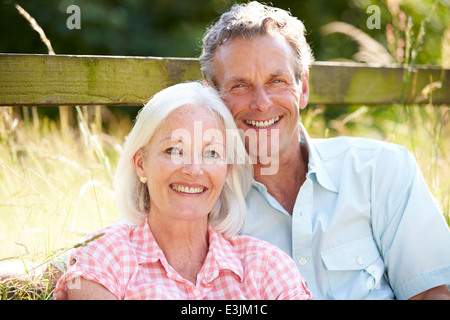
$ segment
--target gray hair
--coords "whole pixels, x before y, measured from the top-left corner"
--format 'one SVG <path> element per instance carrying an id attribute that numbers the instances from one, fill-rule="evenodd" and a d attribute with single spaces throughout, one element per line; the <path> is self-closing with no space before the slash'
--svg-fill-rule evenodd
<path id="1" fill-rule="evenodd" d="M 222 120 L 226 133 L 226 146 L 227 162 L 231 168 L 218 200 L 209 214 L 209 222 L 211 226 L 226 236 L 230 236 L 238 233 L 244 224 L 246 212 L 245 198 L 251 186 L 252 178 L 252 168 L 243 143 L 231 114 L 214 88 L 204 86 L 197 82 L 191 82 L 174 85 L 159 92 L 140 110 L 133 127 L 126 139 L 116 170 L 114 182 L 116 200 L 119 212 L 127 220 L 135 224 L 141 224 L 149 214 L 150 196 L 147 186 L 140 182 L 134 168 L 133 157 L 139 150 L 144 150 L 152 137 L 170 113 L 183 106 L 188 105 L 203 106 L 210 110 Z M 149 175 L 148 180 L 153 179 Z"/>
<path id="2" fill-rule="evenodd" d="M 215 87 L 217 86 L 216 71 L 214 67 L 214 59 L 215 51 L 219 46 L 232 39 L 237 38 L 251 39 L 263 35 L 280 35 L 286 39 L 293 49 L 296 57 L 296 63 L 295 67 L 297 80 L 302 80 L 314 60 L 311 49 L 305 38 L 305 28 L 303 23 L 286 11 L 278 8 L 270 7 L 254 1 L 245 4 L 234 4 L 229 11 L 224 13 L 216 23 L 209 27 L 203 38 L 203 50 L 200 57 L 201 69 L 203 77 L 206 81 Z"/>

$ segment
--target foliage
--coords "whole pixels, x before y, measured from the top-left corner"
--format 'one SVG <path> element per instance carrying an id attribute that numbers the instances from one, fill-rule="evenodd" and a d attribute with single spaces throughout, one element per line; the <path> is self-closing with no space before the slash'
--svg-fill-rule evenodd
<path id="1" fill-rule="evenodd" d="M 125 55 L 196 57 L 200 54 L 201 39 L 206 27 L 231 6 L 236 1 L 230 0 L 192 1 L 178 0 L 144 1 L 138 0 L 125 1 L 111 0 L 54 0 L 50 1 L 38 0 L 17 0 L 17 2 L 34 17 L 45 31 L 53 46 L 56 53 L 65 54 Z M 320 31 L 322 26 L 333 21 L 340 21 L 348 23 L 365 32 L 386 47 L 399 45 L 404 47 L 404 42 L 392 44 L 386 35 L 387 29 L 394 29 L 394 39 L 407 22 L 407 17 L 411 17 L 414 33 L 417 35 L 421 22 L 429 13 L 434 0 L 388 0 L 347 0 L 343 1 L 311 0 L 298 1 L 286 0 L 273 0 L 273 5 L 290 11 L 305 23 L 308 33 L 308 40 L 312 45 L 316 60 L 325 61 L 341 58 L 351 59 L 358 46 L 349 38 L 339 34 L 324 36 Z M 47 51 L 37 34 L 31 32 L 28 23 L 15 11 L 13 0 L 0 0 L 0 52 L 46 53 Z M 430 28 L 423 47 L 423 52 L 418 59 L 417 64 L 441 64 L 443 58 L 440 46 L 444 30 L 450 29 L 449 12 L 450 1 L 446 0 L 439 0 L 432 14 Z M 81 12 L 81 29 L 68 30 L 66 23 L 69 14 L 65 12 L 70 4 L 79 5 Z M 366 10 L 369 5 L 378 5 L 381 10 L 381 29 L 368 29 L 366 22 L 369 15 Z"/>

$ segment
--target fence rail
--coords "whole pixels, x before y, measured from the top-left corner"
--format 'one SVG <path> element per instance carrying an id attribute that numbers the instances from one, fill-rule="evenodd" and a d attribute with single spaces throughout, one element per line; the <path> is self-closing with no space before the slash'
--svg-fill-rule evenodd
<path id="1" fill-rule="evenodd" d="M 168 86 L 179 82 L 201 79 L 198 59 L 192 58 L 127 57 L 117 56 L 38 55 L 33 54 L 0 54 L 0 106 L 119 105 L 123 106 L 130 105 L 141 106 L 155 93 Z M 375 105 L 386 105 L 400 103 L 404 101 L 408 103 L 427 103 L 430 99 L 423 92 L 425 88 L 433 88 L 432 101 L 436 104 L 450 104 L 450 70 L 437 67 L 418 66 L 408 71 L 407 67 L 396 65 L 384 66 L 354 63 L 332 62 L 314 62 L 310 72 L 310 104 L 333 105 L 352 105 L 356 104 Z"/>

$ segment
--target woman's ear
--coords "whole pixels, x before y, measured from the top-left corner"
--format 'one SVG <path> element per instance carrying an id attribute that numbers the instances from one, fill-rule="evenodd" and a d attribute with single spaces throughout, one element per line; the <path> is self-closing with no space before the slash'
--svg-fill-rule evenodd
<path id="1" fill-rule="evenodd" d="M 136 173 L 138 177 L 146 176 L 144 166 L 144 159 L 142 151 L 143 150 L 139 150 L 134 154 L 133 158 L 133 162 L 135 170 Z"/>

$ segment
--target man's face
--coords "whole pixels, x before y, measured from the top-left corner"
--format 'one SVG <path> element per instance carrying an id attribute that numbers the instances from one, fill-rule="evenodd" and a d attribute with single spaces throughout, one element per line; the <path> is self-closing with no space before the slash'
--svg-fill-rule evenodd
<path id="1" fill-rule="evenodd" d="M 218 88 L 225 102 L 232 114 L 238 128 L 243 130 L 248 137 L 249 130 L 256 133 L 259 148 L 266 143 L 269 151 L 282 153 L 288 151 L 292 143 L 298 143 L 299 125 L 299 108 L 306 107 L 307 93 L 302 95 L 302 83 L 296 78 L 293 49 L 284 38 L 266 35 L 249 40 L 238 38 L 233 39 L 220 46 L 215 53 L 215 64 Z M 246 147 L 251 155 L 252 147 L 246 141 Z"/>

